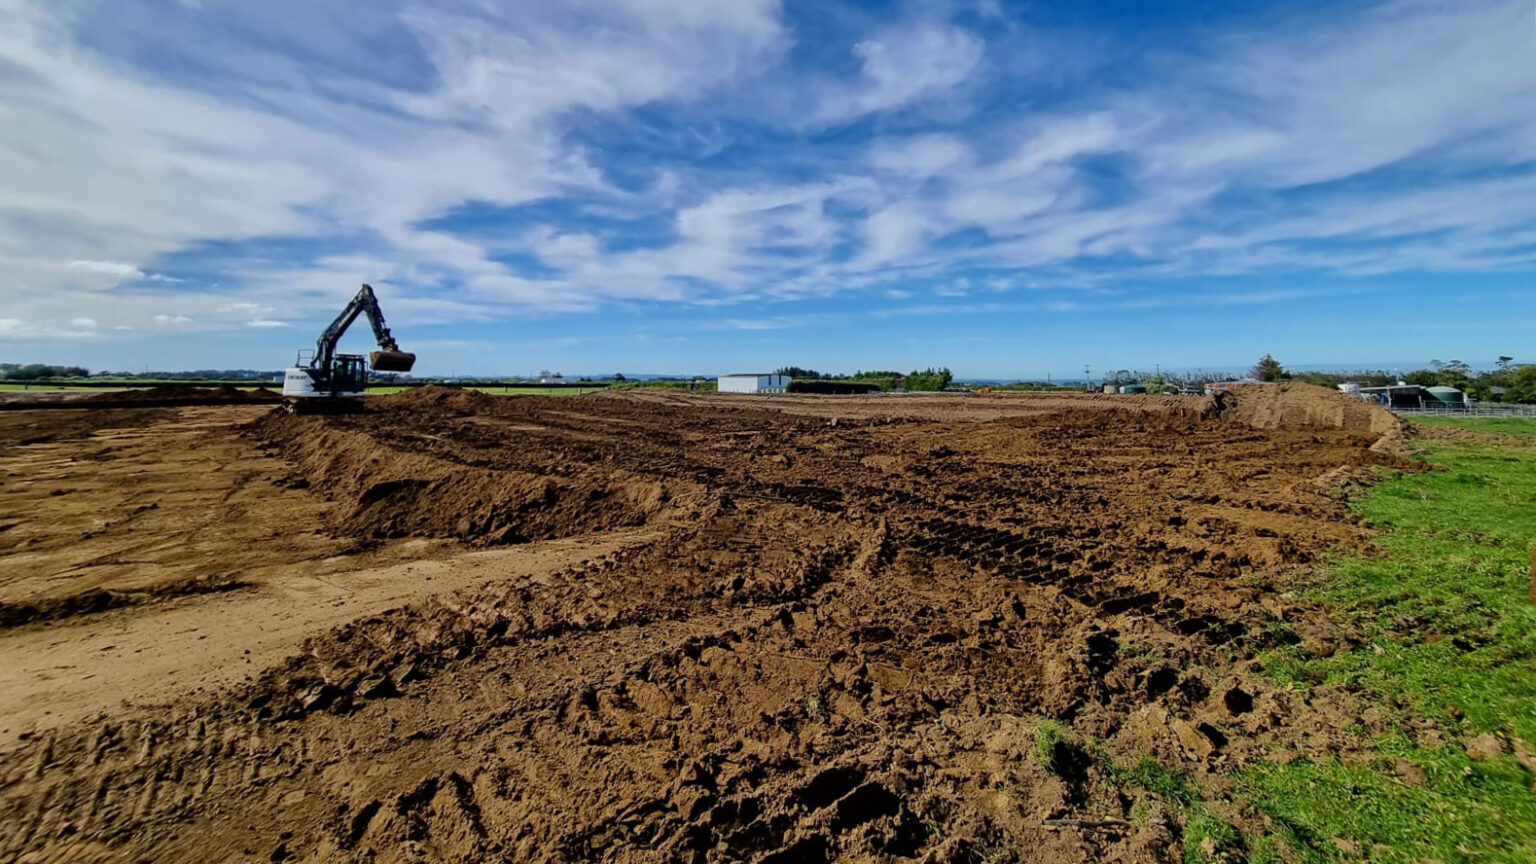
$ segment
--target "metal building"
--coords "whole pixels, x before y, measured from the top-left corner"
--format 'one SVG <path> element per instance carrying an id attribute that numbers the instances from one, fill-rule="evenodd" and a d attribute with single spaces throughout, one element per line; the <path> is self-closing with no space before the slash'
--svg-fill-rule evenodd
<path id="1" fill-rule="evenodd" d="M 789 376 L 770 373 L 742 373 L 718 376 L 718 392 L 747 393 L 784 393 L 790 380 Z"/>

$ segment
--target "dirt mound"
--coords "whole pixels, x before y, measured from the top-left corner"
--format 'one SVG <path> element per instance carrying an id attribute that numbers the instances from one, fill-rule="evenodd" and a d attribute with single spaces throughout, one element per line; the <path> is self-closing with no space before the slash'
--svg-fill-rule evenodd
<path id="1" fill-rule="evenodd" d="M 1341 429 L 1377 438 L 1402 436 L 1404 424 L 1394 415 L 1377 405 L 1325 387 L 1297 382 L 1288 382 L 1272 385 L 1256 385 L 1233 388 L 1232 392 L 1236 406 L 1226 415 L 1247 425 L 1262 429 L 1290 428 L 1324 428 Z"/>
<path id="2" fill-rule="evenodd" d="M 637 477 L 621 469 L 566 471 L 524 470 L 504 459 L 460 461 L 439 453 L 403 451 L 324 419 L 275 411 L 246 428 L 266 447 L 278 450 L 296 468 L 310 490 L 349 505 L 334 512 L 332 529 L 348 537 L 379 538 L 411 536 L 453 537 L 483 544 L 518 543 L 643 524 L 667 505 L 675 485 L 658 478 Z M 437 388 L 422 388 L 437 391 L 392 401 L 397 416 L 407 416 L 427 405 L 446 404 L 433 415 L 442 418 L 468 412 L 465 406 L 489 397 Z"/>
<path id="3" fill-rule="evenodd" d="M 455 413 L 461 415 L 473 414 L 492 410 L 499 397 L 461 388 L 430 385 L 407 389 L 391 395 L 379 398 L 379 402 L 387 402 L 396 407 L 422 411 Z"/>
<path id="4" fill-rule="evenodd" d="M 160 385 L 146 388 L 106 392 L 95 394 L 79 401 L 93 404 L 134 405 L 171 405 L 176 404 L 203 405 L 227 403 L 246 404 L 281 401 L 280 395 L 264 388 L 244 389 L 226 385 L 207 387 L 176 385 Z"/>
<path id="5" fill-rule="evenodd" d="M 52 409 L 85 410 L 174 407 L 214 405 L 239 405 L 268 404 L 281 401 L 281 395 L 264 388 L 244 389 L 231 386 L 205 387 L 178 385 L 159 385 L 152 387 L 98 392 L 87 394 L 76 392 L 29 392 L 0 394 L 0 410 L 17 411 Z"/>

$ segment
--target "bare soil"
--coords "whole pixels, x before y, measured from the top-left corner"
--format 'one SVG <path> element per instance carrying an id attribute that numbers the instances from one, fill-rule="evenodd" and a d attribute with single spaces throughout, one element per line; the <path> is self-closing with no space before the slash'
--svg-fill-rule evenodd
<path id="1" fill-rule="evenodd" d="M 1368 540 L 1335 492 L 1398 457 L 1375 443 L 1400 434 L 1391 417 L 1314 387 L 1199 398 L 1019 394 L 760 398 L 640 392 L 573 398 L 497 397 L 431 388 L 372 400 L 365 414 L 309 418 L 251 406 L 0 414 L 0 600 L 15 612 L 0 635 L 6 670 L 0 677 L 0 859 L 24 861 L 1177 861 L 1182 854 L 1182 817 L 1164 809 L 1138 819 L 1086 742 L 1124 760 L 1150 754 L 1219 790 L 1224 770 L 1273 749 L 1316 754 L 1348 749 L 1356 708 L 1346 694 L 1310 703 L 1254 678 L 1254 653 L 1284 640 L 1326 653 L 1352 638 L 1283 590 L 1288 578 L 1331 548 Z M 1070 730 L 1048 759 L 1033 751 L 1041 717 Z M 88 592 L 116 592 L 122 602 L 81 604 Z M 1246 827 L 1263 817 L 1234 810 L 1221 816 Z"/>

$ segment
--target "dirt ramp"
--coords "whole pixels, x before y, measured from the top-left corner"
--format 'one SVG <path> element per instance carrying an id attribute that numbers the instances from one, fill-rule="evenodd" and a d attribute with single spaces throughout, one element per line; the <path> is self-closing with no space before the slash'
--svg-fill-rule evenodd
<path id="1" fill-rule="evenodd" d="M 666 506 L 673 495 L 667 483 L 606 466 L 580 466 L 558 474 L 458 462 L 424 453 L 400 451 L 368 434 L 331 425 L 323 418 L 305 417 L 274 411 L 246 428 L 267 447 L 278 450 L 299 474 L 291 482 L 303 484 L 332 500 L 351 503 L 335 512 L 332 526 L 338 533 L 360 538 L 453 537 L 483 544 L 504 544 L 565 537 L 589 532 L 642 525 Z M 443 394 L 424 394 L 425 399 L 443 400 Z M 496 398 L 461 394 L 475 400 Z"/>
<path id="2" fill-rule="evenodd" d="M 1300 428 L 1310 427 L 1342 429 L 1373 437 L 1402 437 L 1403 422 L 1379 406 L 1328 388 L 1297 382 L 1288 382 L 1275 385 L 1254 385 L 1235 388 L 1232 392 L 1235 403 L 1225 411 L 1226 417 L 1259 429 Z"/>

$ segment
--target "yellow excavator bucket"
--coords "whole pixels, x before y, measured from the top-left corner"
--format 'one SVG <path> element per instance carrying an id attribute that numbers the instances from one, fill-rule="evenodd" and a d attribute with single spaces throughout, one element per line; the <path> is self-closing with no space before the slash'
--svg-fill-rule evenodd
<path id="1" fill-rule="evenodd" d="M 411 370 L 417 357 L 414 353 L 386 349 L 375 351 L 370 354 L 370 364 L 373 370 L 383 372 L 407 372 Z"/>

